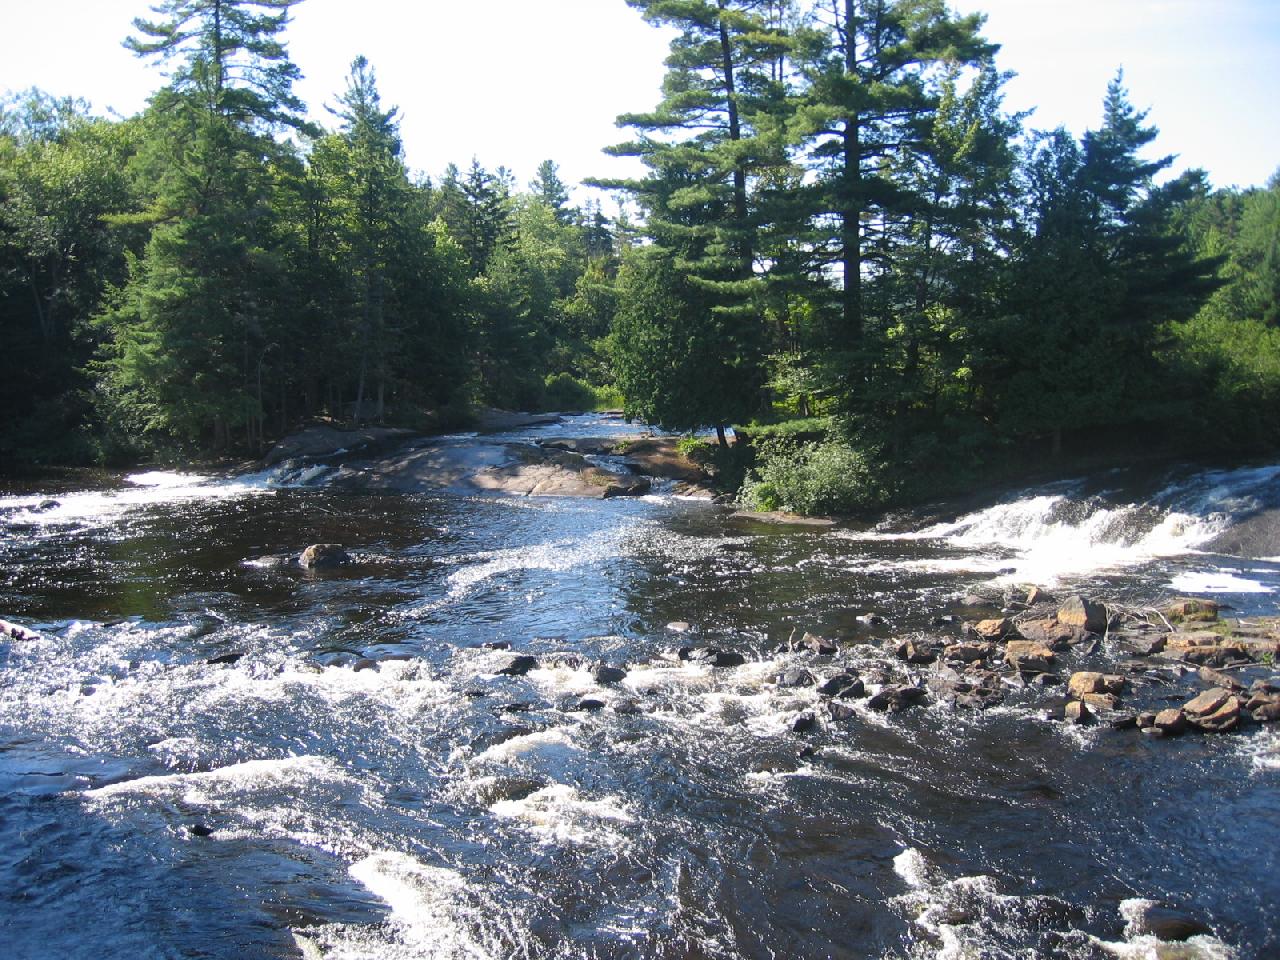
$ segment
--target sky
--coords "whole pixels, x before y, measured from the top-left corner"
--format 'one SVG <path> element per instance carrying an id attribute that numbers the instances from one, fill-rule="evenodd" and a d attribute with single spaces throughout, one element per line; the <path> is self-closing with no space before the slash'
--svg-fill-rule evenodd
<path id="1" fill-rule="evenodd" d="M 384 106 L 400 106 L 406 158 L 412 169 L 437 177 L 451 160 L 464 168 L 474 155 L 489 170 L 504 164 L 525 184 L 543 159 L 554 159 L 565 182 L 632 174 L 632 161 L 606 157 L 600 148 L 626 138 L 613 122 L 619 112 L 649 110 L 658 100 L 668 35 L 647 25 L 623 0 L 306 0 L 295 7 L 286 40 L 304 79 L 297 91 L 322 123 L 330 119 L 323 109 L 343 89 L 350 61 L 366 55 L 376 72 Z M 1005 89 L 1007 109 L 1036 109 L 1027 125 L 1045 129 L 1063 125 L 1077 135 L 1098 124 L 1107 83 L 1121 66 L 1133 101 L 1162 132 L 1150 153 L 1179 155 L 1174 168 L 1203 167 L 1215 186 L 1261 186 L 1280 166 L 1280 0 L 952 0 L 953 10 L 988 13 L 985 35 L 1002 46 L 997 65 L 1018 74 Z M 120 46 L 134 17 L 148 15 L 148 0 L 0 0 L 0 92 L 38 86 L 54 94 L 84 97 L 98 110 L 135 113 L 164 81 L 157 66 L 139 60 Z"/>

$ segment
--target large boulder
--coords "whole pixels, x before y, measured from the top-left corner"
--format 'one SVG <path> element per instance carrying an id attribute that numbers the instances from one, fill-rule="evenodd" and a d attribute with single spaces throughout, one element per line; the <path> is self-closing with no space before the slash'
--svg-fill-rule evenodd
<path id="1" fill-rule="evenodd" d="M 482 489 L 525 496 L 570 496 L 602 499 L 619 496 L 637 496 L 648 492 L 651 486 L 648 478 L 601 468 L 579 454 L 519 444 L 511 444 L 506 447 L 508 458 L 506 462 L 481 469 L 470 479 L 473 485 Z"/>
<path id="2" fill-rule="evenodd" d="M 358 453 L 365 454 L 403 444 L 415 435 L 414 431 L 404 428 L 374 426 L 355 429 L 345 429 L 332 424 L 317 423 L 281 440 L 267 453 L 262 462 L 264 466 L 270 467 L 288 460 L 313 460 L 331 457 L 343 453 L 351 454 Z"/>
<path id="3" fill-rule="evenodd" d="M 1063 623 L 1053 618 L 1042 618 L 1017 622 L 1017 631 L 1023 638 L 1041 643 L 1056 650 L 1061 650 L 1081 641 L 1090 633 L 1082 627 Z"/>
<path id="4" fill-rule="evenodd" d="M 1118 695 L 1123 692 L 1126 681 L 1123 676 L 1097 672 L 1081 671 L 1072 674 L 1068 682 L 1068 691 L 1071 696 L 1081 699 L 1088 695 L 1095 694 L 1101 694 Z"/>
<path id="5" fill-rule="evenodd" d="M 996 618 L 979 621 L 974 628 L 978 636 L 987 640 L 999 640 L 1016 633 L 1012 619 L 1007 618 Z"/>
<path id="6" fill-rule="evenodd" d="M 1051 671 L 1056 661 L 1055 653 L 1048 647 L 1033 641 L 1010 641 L 1005 647 L 1005 661 L 1012 667 L 1022 673 L 1045 673 Z"/>
<path id="7" fill-rule="evenodd" d="M 1182 706 L 1182 711 L 1191 725 L 1208 732 L 1225 732 L 1235 729 L 1240 723 L 1242 705 L 1238 697 L 1223 688 L 1215 687 L 1201 694 Z"/>
<path id="8" fill-rule="evenodd" d="M 665 478 L 692 484 L 702 484 L 708 482 L 709 476 L 702 466 L 681 453 L 676 438 L 645 438 L 618 444 L 616 451 L 624 456 L 629 467 L 646 476 Z"/>
<path id="9" fill-rule="evenodd" d="M 1171 603 L 1166 609 L 1166 614 L 1171 621 L 1213 621 L 1218 618 L 1220 607 L 1216 601 L 1198 598 L 1179 598 Z"/>
<path id="10" fill-rule="evenodd" d="M 1059 609 L 1057 615 L 1058 622 L 1065 625 L 1079 627 L 1094 633 L 1101 633 L 1106 630 L 1108 619 L 1106 608 L 1102 603 L 1074 594 L 1066 600 Z"/>

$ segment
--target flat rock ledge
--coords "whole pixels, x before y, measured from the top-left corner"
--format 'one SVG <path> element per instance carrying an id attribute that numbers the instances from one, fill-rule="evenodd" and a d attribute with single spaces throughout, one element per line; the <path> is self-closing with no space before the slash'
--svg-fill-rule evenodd
<path id="1" fill-rule="evenodd" d="M 413 447 L 382 458 L 345 465 L 335 478 L 334 484 L 343 489 L 358 491 L 476 493 L 485 492 L 524 496 L 557 496 L 599 499 L 641 495 L 651 488 L 648 478 L 602 468 L 579 454 L 515 443 L 499 444 L 477 441 L 438 441 Z"/>

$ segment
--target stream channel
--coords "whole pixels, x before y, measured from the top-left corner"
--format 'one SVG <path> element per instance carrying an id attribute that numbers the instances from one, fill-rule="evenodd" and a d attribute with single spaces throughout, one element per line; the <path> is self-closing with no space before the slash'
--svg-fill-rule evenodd
<path id="1" fill-rule="evenodd" d="M 904 516 L 871 529 L 793 527 L 732 518 L 730 509 L 656 488 L 646 497 L 603 499 L 344 493 L 274 472 L 227 478 L 163 472 L 103 479 L 96 489 L 8 489 L 0 498 L 0 616 L 37 635 L 0 641 L 0 956 L 8 958 L 677 958 L 1280 957 L 1280 727 L 1172 739 L 1061 723 L 1061 701 L 1010 686 L 1001 705 L 975 712 L 932 701 L 903 713 L 877 713 L 859 699 L 840 721 L 826 715 L 815 688 L 778 685 L 787 668 L 909 678 L 928 674 L 893 657 L 893 640 L 957 633 L 938 621 L 964 594 L 1031 583 L 1132 604 L 1156 604 L 1182 592 L 1218 598 L 1238 617 L 1280 614 L 1280 550 L 1274 536 L 1280 465 L 1133 478 L 1118 473 L 1021 493 L 963 515 Z M 1142 900 L 1160 900 L 1213 928 L 1183 944 L 1163 946 L 1125 923 Z M 516 433 L 508 441 L 625 432 L 620 422 L 585 416 Z M 354 563 L 312 572 L 279 561 L 318 541 L 345 544 Z M 838 640 L 836 656 L 777 650 L 795 629 Z M 678 659 L 678 648 L 708 644 L 745 657 L 729 669 Z M 518 677 L 500 673 L 516 653 L 537 657 L 537 666 Z M 590 668 L 601 661 L 626 671 L 621 681 L 599 683 Z M 792 729 L 804 710 L 817 716 L 813 730 Z"/>

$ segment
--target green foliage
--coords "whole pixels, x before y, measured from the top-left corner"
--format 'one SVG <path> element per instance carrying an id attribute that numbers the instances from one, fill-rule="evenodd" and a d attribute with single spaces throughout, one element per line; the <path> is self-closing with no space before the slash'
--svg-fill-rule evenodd
<path id="1" fill-rule="evenodd" d="M 609 344 L 618 386 L 626 399 L 626 415 L 673 430 L 690 430 L 710 426 L 723 427 L 750 414 L 758 403 L 756 371 L 736 353 L 728 327 L 731 322 L 710 308 L 691 281 L 677 270 L 670 257 L 657 250 L 635 254 L 622 268 L 618 283 L 619 306 Z"/>
<path id="2" fill-rule="evenodd" d="M 713 448 L 705 439 L 691 435 L 680 437 L 676 443 L 676 450 L 679 455 L 697 463 L 705 463 L 710 462 L 714 452 Z"/>
<path id="3" fill-rule="evenodd" d="M 623 404 L 623 398 L 615 388 L 609 386 L 597 387 L 583 381 L 566 372 L 548 375 L 545 381 L 544 405 L 546 409 L 559 412 L 582 411 L 594 411 L 620 408 Z"/>
<path id="4" fill-rule="evenodd" d="M 0 386 L 0 458 L 106 459 L 210 450 L 253 452 L 299 419 L 317 414 L 428 426 L 462 421 L 470 402 L 522 408 L 624 406 L 629 415 L 682 431 L 782 416 L 783 424 L 752 424 L 710 457 L 720 483 L 732 485 L 762 450 L 749 495 L 758 503 L 805 511 L 866 509 L 887 499 L 951 492 L 1010 464 L 1122 438 L 1184 452 L 1270 451 L 1280 445 L 1280 290 L 1280 178 L 1260 189 L 1214 191 L 1198 171 L 1155 183 L 1170 161 L 1152 153 L 1156 135 L 1117 78 L 1107 89 L 1097 130 L 1022 134 L 1022 116 L 1008 116 L 980 16 L 955 16 L 941 0 L 627 0 L 647 21 L 673 31 L 660 103 L 622 118 L 631 138 L 611 151 L 641 159 L 645 175 L 611 184 L 631 199 L 610 222 L 595 197 L 576 208 L 553 160 L 544 161 L 523 193 L 508 170 L 449 166 L 438 182 L 414 180 L 401 153 L 397 108 L 382 106 L 372 66 L 357 57 L 326 132 L 304 122 L 283 32 L 295 0 L 162 0 L 127 45 L 166 66 L 168 80 L 141 115 L 122 122 L 90 117 L 84 104 L 31 91 L 0 101 L 0 347 L 12 373 Z"/>
<path id="5" fill-rule="evenodd" d="M 803 440 L 817 437 L 824 438 L 831 432 L 835 422 L 829 417 L 811 417 L 784 420 L 776 422 L 754 422 L 739 429 L 740 433 L 750 438 L 752 442 L 778 440 Z"/>
<path id="6" fill-rule="evenodd" d="M 757 462 L 742 489 L 740 500 L 747 509 L 770 511 L 780 510 L 805 515 L 862 513 L 884 507 L 893 491 L 884 478 L 884 468 L 871 452 L 860 450 L 837 440 L 798 444 L 780 440 L 770 440 L 757 445 Z"/>

